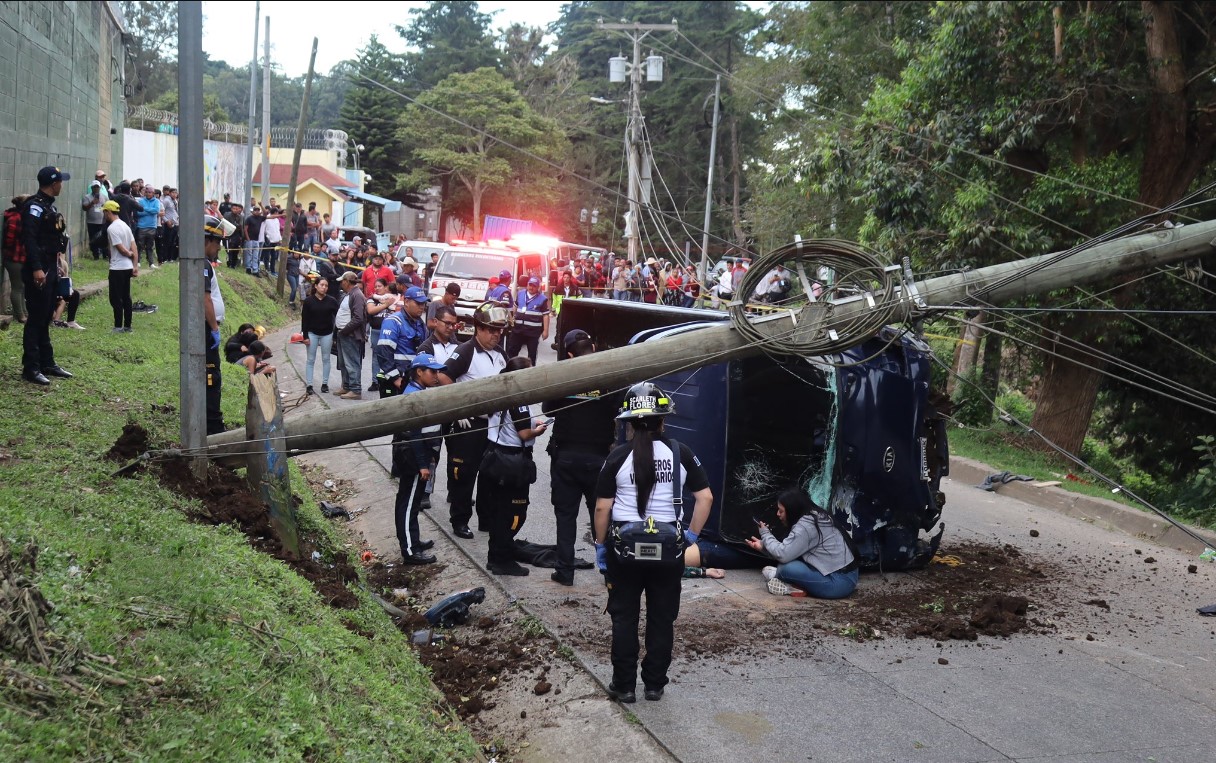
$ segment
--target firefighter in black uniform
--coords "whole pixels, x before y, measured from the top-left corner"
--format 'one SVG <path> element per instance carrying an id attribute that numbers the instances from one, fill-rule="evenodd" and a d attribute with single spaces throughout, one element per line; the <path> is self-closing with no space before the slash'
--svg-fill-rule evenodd
<path id="1" fill-rule="evenodd" d="M 455 421 L 445 441 L 448 450 L 447 471 L 450 518 L 454 535 L 468 540 L 474 537 L 467 524 L 473 516 L 473 497 L 479 468 L 487 447 L 488 418 L 479 416 Z M 503 335 L 510 325 L 510 314 L 507 308 L 490 301 L 482 303 L 473 313 L 474 337 L 459 346 L 446 361 L 444 370 L 439 372 L 440 384 L 447 384 L 497 375 L 506 366 L 506 359 L 499 347 Z M 479 529 L 489 531 L 490 519 L 479 504 L 478 509 Z"/>
<path id="2" fill-rule="evenodd" d="M 234 233 L 235 227 L 228 221 L 212 215 L 204 215 L 204 248 L 205 256 L 203 266 L 204 287 L 203 304 L 205 320 L 206 345 L 206 430 L 208 435 L 224 432 L 221 408 L 221 398 L 222 386 L 220 350 L 221 342 L 219 326 L 211 291 L 219 286 L 215 282 L 214 267 L 222 240 Z"/>
<path id="3" fill-rule="evenodd" d="M 542 411 L 556 420 L 548 448 L 551 459 L 551 496 L 556 522 L 556 568 L 550 579 L 562 585 L 572 586 L 574 577 L 574 545 L 576 540 L 580 501 L 585 500 L 589 513 L 594 512 L 595 488 L 598 477 L 613 443 L 618 395 L 604 396 L 598 390 L 543 403 Z M 566 333 L 562 342 L 562 350 L 569 359 L 594 353 L 594 344 L 586 331 L 575 329 Z"/>
<path id="4" fill-rule="evenodd" d="M 681 554 L 643 559 L 635 546 L 632 551 L 617 541 L 610 550 L 606 544 L 629 524 L 648 524 L 647 534 L 680 536 L 683 494 L 688 490 L 696 502 L 684 536 L 688 545 L 694 544 L 709 515 L 713 498 L 704 469 L 692 451 L 683 443 L 675 444 L 663 431 L 663 419 L 675 410 L 670 398 L 655 384 L 644 382 L 629 388 L 617 418 L 630 424 L 633 440 L 613 450 L 599 475 L 594 529 L 598 566 L 606 575 L 609 591 L 607 609 L 612 621 L 611 661 L 614 675 L 608 687 L 609 696 L 622 702 L 634 702 L 639 652 L 638 631 L 642 593 L 646 595 L 646 654 L 640 665 L 646 700 L 661 700 L 668 676 L 674 637 L 674 622 L 678 616 L 684 563 Z"/>
<path id="5" fill-rule="evenodd" d="M 67 248 L 65 219 L 55 206 L 55 199 L 61 194 L 63 181 L 70 180 L 70 174 L 48 165 L 38 172 L 39 191 L 27 198 L 21 207 L 22 241 L 27 256 L 21 272 L 28 319 L 24 328 L 23 340 L 22 379 L 45 387 L 50 384 L 48 377 L 71 378 L 72 374 L 55 363 L 49 329 L 57 303 L 58 261 Z"/>

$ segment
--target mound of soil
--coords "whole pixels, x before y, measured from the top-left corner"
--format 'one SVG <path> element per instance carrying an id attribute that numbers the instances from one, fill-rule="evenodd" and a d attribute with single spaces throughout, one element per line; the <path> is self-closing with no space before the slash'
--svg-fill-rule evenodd
<path id="1" fill-rule="evenodd" d="M 975 640 L 980 636 L 1009 636 L 1023 631 L 1043 633 L 1054 630 L 1055 625 L 1027 615 L 1032 608 L 1042 609 L 1055 599 L 1047 581 L 1059 578 L 1042 563 L 1029 560 L 1012 545 L 997 546 L 973 542 L 961 542 L 942 549 L 936 558 L 923 570 L 913 573 L 919 585 L 912 590 L 870 590 L 859 593 L 854 600 L 854 621 L 878 631 L 902 632 L 908 638 L 924 637 L 939 640 Z"/>
<path id="2" fill-rule="evenodd" d="M 547 669 L 549 658 L 556 646 L 548 636 L 534 634 L 509 621 L 477 615 L 475 606 L 468 624 L 434 632 L 443 638 L 429 644 L 415 646 L 421 662 L 431 670 L 433 683 L 443 692 L 446 701 L 464 720 L 469 721 L 483 711 L 497 707 L 492 694 L 503 686 L 506 678 Z M 440 597 L 431 593 L 434 581 L 441 578 L 444 566 L 435 564 L 416 567 L 377 564 L 369 571 L 368 578 L 373 590 L 387 597 L 393 589 L 407 588 L 419 601 L 430 602 Z M 431 629 L 422 613 L 406 607 L 407 618 L 393 618 L 399 629 L 411 638 L 416 631 Z"/>
<path id="3" fill-rule="evenodd" d="M 189 462 L 184 459 L 169 459 L 156 463 L 155 472 L 164 487 L 180 495 L 198 500 L 203 505 L 190 516 L 196 521 L 212 525 L 229 524 L 238 527 L 248 538 L 253 547 L 282 561 L 311 583 L 323 600 L 332 607 L 344 609 L 358 609 L 360 600 L 345 585 L 357 580 L 357 572 L 344 553 L 338 555 L 330 562 L 315 561 L 313 557 L 317 547 L 307 538 L 300 538 L 300 557 L 296 557 L 285 549 L 271 524 L 268 505 L 250 490 L 244 479 L 230 468 L 209 463 L 205 481 L 194 476 Z M 120 460 L 129 460 L 148 450 L 151 444 L 148 432 L 136 424 L 128 424 L 106 456 Z"/>
<path id="4" fill-rule="evenodd" d="M 130 461 L 149 450 L 151 446 L 151 439 L 149 433 L 142 427 L 137 424 L 129 423 L 123 427 L 122 433 L 105 455 L 106 459 L 123 462 Z"/>

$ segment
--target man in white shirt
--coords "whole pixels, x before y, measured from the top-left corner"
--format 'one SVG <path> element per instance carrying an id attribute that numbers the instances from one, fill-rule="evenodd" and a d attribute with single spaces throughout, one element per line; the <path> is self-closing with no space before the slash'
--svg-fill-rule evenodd
<path id="1" fill-rule="evenodd" d="M 91 182 L 88 190 L 82 199 L 82 208 L 85 214 L 89 240 L 89 247 L 95 260 L 99 260 L 107 254 L 106 229 L 102 207 L 109 199 L 109 194 L 102 182 L 105 178 L 105 173 L 99 169 L 95 180 Z"/>
<path id="2" fill-rule="evenodd" d="M 138 256 L 134 235 L 129 226 L 119 218 L 119 213 L 121 208 L 117 201 L 107 200 L 101 207 L 103 218 L 103 228 L 110 249 L 108 285 L 109 300 L 113 310 L 114 320 L 113 333 L 131 333 L 132 320 L 131 278 L 138 276 Z"/>
<path id="3" fill-rule="evenodd" d="M 280 254 L 279 248 L 282 241 L 281 215 L 268 215 L 261 228 L 262 256 L 263 272 L 268 272 L 270 277 L 276 277 Z"/>

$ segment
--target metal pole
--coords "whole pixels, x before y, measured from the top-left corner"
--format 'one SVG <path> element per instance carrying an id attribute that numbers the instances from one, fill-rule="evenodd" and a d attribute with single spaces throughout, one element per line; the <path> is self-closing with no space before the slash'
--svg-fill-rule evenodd
<path id="1" fill-rule="evenodd" d="M 237 201 L 249 212 L 248 203 L 252 198 L 254 155 L 254 138 L 256 114 L 257 70 L 257 59 L 258 37 L 260 29 L 260 0 L 255 3 L 255 36 L 253 50 L 250 65 L 250 89 L 248 109 L 247 150 L 245 177 L 247 184 L 243 190 L 243 197 L 238 197 Z"/>
<path id="2" fill-rule="evenodd" d="M 295 139 L 292 167 L 289 184 L 286 210 L 288 215 L 293 215 L 297 182 L 307 113 L 318 43 L 318 39 L 314 37 L 303 97 L 300 109 L 297 132 Z M 285 287 L 287 257 L 288 253 L 287 248 L 281 248 L 279 255 L 279 263 L 276 290 L 277 296 L 282 297 Z M 294 231 L 294 221 L 289 217 L 289 229 Z"/>
<path id="3" fill-rule="evenodd" d="M 262 173 L 261 204 L 265 207 L 269 200 L 270 178 L 270 161 L 269 157 L 270 141 L 270 120 L 271 116 L 270 97 L 271 72 L 270 63 L 270 17 L 268 16 L 265 21 L 264 59 L 263 80 L 263 124 L 262 147 Z"/>
<path id="4" fill-rule="evenodd" d="M 588 356 L 428 390 L 426 394 L 391 397 L 358 405 L 355 415 L 334 417 L 330 412 L 304 414 L 290 419 L 285 444 L 289 454 L 335 447 L 401 431 L 578 393 L 593 384 L 600 389 L 614 389 L 672 372 L 765 353 L 765 346 L 747 340 L 727 322 L 697 330 L 694 338 L 676 336 L 608 350 Z M 1212 253 L 1216 220 L 1110 241 L 1033 272 L 1032 268 L 1056 256 L 1049 254 L 915 283 L 916 291 L 931 305 L 967 304 L 969 295 L 986 286 L 1004 283 L 985 296 L 986 301 L 996 304 L 1073 285 L 1109 280 L 1118 276 Z M 784 312 L 752 322 L 763 333 L 776 338 L 813 324 L 809 305 L 801 315 Z M 828 319 L 821 328 L 842 328 L 870 309 L 861 294 L 832 303 Z M 237 457 L 251 449 L 242 442 L 244 432 L 232 431 L 207 438 L 212 458 Z M 904 294 L 890 320 L 895 324 L 916 316 L 921 310 Z M 1024 274 L 1008 283 L 1010 275 Z"/>
<path id="5" fill-rule="evenodd" d="M 179 115 L 178 156 L 181 220 L 180 232 L 179 307 L 180 322 L 179 341 L 179 382 L 181 443 L 187 449 L 204 446 L 206 434 L 206 367 L 204 342 L 206 334 L 203 300 L 209 298 L 204 291 L 202 278 L 204 250 L 201 214 L 204 204 L 203 173 L 202 10 L 200 0 L 188 0 L 179 4 L 178 37 L 179 65 L 178 69 Z M 191 467 L 198 478 L 206 475 L 206 458 L 195 458 Z"/>
<path id="6" fill-rule="evenodd" d="M 628 137 L 629 208 L 631 213 L 632 231 L 627 241 L 628 249 L 628 260 L 636 265 L 640 257 L 641 195 L 641 122 L 640 95 L 642 79 L 641 62 L 641 43 L 642 35 L 636 33 L 632 36 L 633 46 L 633 59 L 631 73 L 630 115 Z"/>
<path id="7" fill-rule="evenodd" d="M 699 278 L 703 296 L 707 287 L 706 277 L 708 268 L 708 253 L 709 233 L 711 218 L 712 192 L 716 154 L 716 139 L 719 115 L 720 95 L 720 75 L 716 75 L 715 84 L 713 118 L 712 123 L 705 210 L 703 227 L 701 260 L 699 270 Z"/>

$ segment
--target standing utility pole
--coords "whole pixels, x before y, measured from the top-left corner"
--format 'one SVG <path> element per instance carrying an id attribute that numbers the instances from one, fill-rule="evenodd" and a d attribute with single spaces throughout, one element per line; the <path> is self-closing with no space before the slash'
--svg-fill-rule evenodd
<path id="1" fill-rule="evenodd" d="M 270 59 L 270 17 L 268 16 L 265 21 L 266 28 L 264 46 L 263 93 L 262 169 L 261 203 L 265 208 L 269 200 L 270 176 L 270 161 L 269 157 L 270 141 L 270 118 L 271 114 L 270 101 L 270 80 L 271 76 Z"/>
<path id="2" fill-rule="evenodd" d="M 257 80 L 256 76 L 257 66 L 258 35 L 260 30 L 260 0 L 255 3 L 255 36 L 250 66 L 250 91 L 248 109 L 247 149 L 245 178 L 247 182 L 245 189 L 244 197 L 236 200 L 249 212 L 248 202 L 252 199 L 254 153 L 254 134 L 255 128 Z"/>
<path id="3" fill-rule="evenodd" d="M 203 172 L 202 13 L 200 0 L 190 0 L 179 5 L 178 36 L 179 65 L 178 69 L 179 117 L 178 156 L 181 219 L 179 285 L 180 314 L 179 349 L 179 382 L 181 443 L 186 452 L 196 452 L 206 443 L 206 349 L 204 345 L 206 331 L 203 302 L 208 297 L 203 290 L 202 265 L 204 255 L 201 213 L 204 205 Z M 194 458 L 192 467 L 196 477 L 205 477 L 207 465 L 206 457 Z"/>
<path id="4" fill-rule="evenodd" d="M 288 215 L 293 215 L 299 166 L 301 160 L 302 146 L 318 43 L 318 39 L 314 37 L 303 97 L 301 105 L 294 147 L 292 167 L 289 184 L 286 210 Z M 279 297 L 283 296 L 285 286 L 287 258 L 288 253 L 287 248 L 280 249 L 276 292 Z M 288 229 L 294 231 L 294 220 L 289 217 Z"/>
<path id="5" fill-rule="evenodd" d="M 706 201 L 703 228 L 702 243 L 702 250 L 698 278 L 701 285 L 701 294 L 705 295 L 708 289 L 706 279 L 708 268 L 708 253 L 709 233 L 711 218 L 712 193 L 716 155 L 716 139 L 719 115 L 720 95 L 720 75 L 716 75 L 715 82 L 713 118 L 711 130 L 711 141 L 707 180 Z"/>
<path id="6" fill-rule="evenodd" d="M 630 76 L 629 121 L 626 132 L 626 151 L 628 160 L 629 198 L 629 224 L 625 227 L 628 247 L 628 259 L 636 264 L 639 260 L 642 195 L 642 170 L 644 160 L 649 162 L 649 154 L 644 144 L 640 100 L 642 85 L 642 70 L 641 43 L 651 32 L 668 31 L 678 31 L 677 24 L 607 23 L 599 21 L 596 28 L 606 31 L 621 31 L 633 41 L 632 65 L 629 71 Z M 660 60 L 655 81 L 661 80 L 661 58 Z M 613 64 L 610 60 L 610 73 Z"/>

